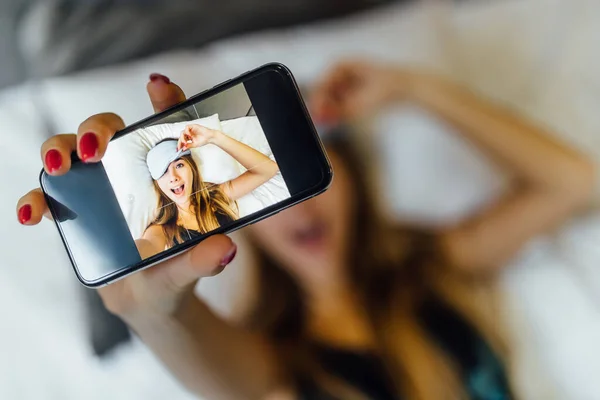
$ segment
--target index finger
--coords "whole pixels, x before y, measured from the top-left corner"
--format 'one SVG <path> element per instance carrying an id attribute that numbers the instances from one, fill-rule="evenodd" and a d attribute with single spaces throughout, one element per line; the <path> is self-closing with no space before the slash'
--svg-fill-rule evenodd
<path id="1" fill-rule="evenodd" d="M 186 142 L 185 137 L 185 130 L 180 136 L 178 140 L 177 147 L 178 152 L 180 150 L 185 147 Z"/>
<path id="2" fill-rule="evenodd" d="M 77 152 L 80 159 L 85 162 L 99 162 L 105 152 L 109 142 L 115 133 L 125 127 L 123 120 L 117 115 L 113 113 L 101 113 L 93 116 L 87 119 L 79 126 L 77 136 Z"/>
<path id="3" fill-rule="evenodd" d="M 24 225 L 34 225 L 39 223 L 44 215 L 49 218 L 51 217 L 43 192 L 39 188 L 31 191 L 22 197 L 17 204 L 17 214 L 19 222 Z"/>
<path id="4" fill-rule="evenodd" d="M 109 113 L 99 114 L 89 118 L 81 124 L 78 130 L 77 141 L 77 151 L 79 158 L 85 162 L 97 162 L 102 158 L 110 140 L 115 133 L 125 127 L 123 120 L 115 114 Z M 180 87 L 170 81 L 166 76 L 158 74 L 150 74 L 150 80 L 147 85 L 147 90 L 151 100 L 154 110 L 157 112 L 164 110 L 185 100 L 185 96 Z"/>

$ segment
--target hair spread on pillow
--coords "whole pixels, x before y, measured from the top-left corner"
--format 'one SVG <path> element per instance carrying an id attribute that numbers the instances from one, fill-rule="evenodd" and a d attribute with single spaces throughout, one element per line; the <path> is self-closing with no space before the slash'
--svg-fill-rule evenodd
<path id="1" fill-rule="evenodd" d="M 217 214 L 224 215 L 233 220 L 238 219 L 238 210 L 237 203 L 229 198 L 223 191 L 220 185 L 216 185 L 204 182 L 195 162 L 190 155 L 184 155 L 180 159 L 185 161 L 191 167 L 193 180 L 192 187 L 192 192 L 190 200 L 193 214 L 194 213 L 199 228 L 198 231 L 202 234 L 206 233 L 218 228 L 220 225 L 217 218 Z M 152 224 L 161 226 L 166 240 L 167 247 L 171 247 L 178 243 L 182 243 L 187 230 L 178 224 L 179 214 L 179 208 L 159 187 L 157 181 L 154 180 L 153 183 L 158 196 L 157 215 Z"/>

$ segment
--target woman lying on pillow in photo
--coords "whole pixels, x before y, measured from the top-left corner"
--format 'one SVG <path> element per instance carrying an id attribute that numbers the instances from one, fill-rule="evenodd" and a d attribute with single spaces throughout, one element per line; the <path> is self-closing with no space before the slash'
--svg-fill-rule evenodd
<path id="1" fill-rule="evenodd" d="M 182 242 L 202 235 L 238 218 L 236 200 L 251 192 L 272 178 L 279 170 L 278 165 L 264 154 L 228 136 L 222 132 L 196 124 L 189 124 L 184 130 L 179 139 L 166 139 L 159 142 L 148 152 L 146 160 L 159 199 L 157 215 L 153 222 L 145 231 L 142 237 L 146 242 L 141 244 L 146 247 L 144 253 L 153 255 Z M 230 155 L 248 170 L 236 178 L 220 184 L 216 184 L 203 181 L 200 171 L 191 154 L 191 149 L 201 147 L 210 143 L 216 145 Z"/>

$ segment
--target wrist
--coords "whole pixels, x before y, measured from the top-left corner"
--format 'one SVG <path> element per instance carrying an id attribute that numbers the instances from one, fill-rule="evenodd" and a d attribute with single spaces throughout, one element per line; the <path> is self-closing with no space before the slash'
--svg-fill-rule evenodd
<path id="1" fill-rule="evenodd" d="M 410 99 L 417 103 L 420 103 L 427 106 L 431 101 L 431 99 L 436 97 L 444 86 L 444 80 L 433 74 L 418 72 L 414 72 L 412 79 L 412 83 L 410 87 Z"/>
<path id="2" fill-rule="evenodd" d="M 401 68 L 393 68 L 388 73 L 387 87 L 388 89 L 388 101 L 393 101 L 393 102 L 405 100 L 408 98 L 412 98 L 418 90 L 418 88 L 421 83 L 422 78 L 420 74 L 414 71 Z"/>
<path id="3" fill-rule="evenodd" d="M 149 329 L 155 329 L 156 326 L 166 326 L 171 325 L 176 322 L 176 318 L 169 314 L 141 311 L 137 311 L 139 312 L 124 314 L 118 314 L 119 317 L 136 332 L 142 332 Z"/>
<path id="4" fill-rule="evenodd" d="M 223 132 L 218 130 L 214 130 L 213 133 L 213 135 L 211 137 L 208 141 L 208 143 L 214 144 L 218 146 L 221 143 L 224 136 L 224 134 Z"/>
<path id="5" fill-rule="evenodd" d="M 387 91 L 384 99 L 386 103 L 410 100 L 418 101 L 429 92 L 432 86 L 434 86 L 437 79 L 434 75 L 414 69 L 410 69 L 391 67 L 386 73 L 387 77 L 385 84 Z"/>

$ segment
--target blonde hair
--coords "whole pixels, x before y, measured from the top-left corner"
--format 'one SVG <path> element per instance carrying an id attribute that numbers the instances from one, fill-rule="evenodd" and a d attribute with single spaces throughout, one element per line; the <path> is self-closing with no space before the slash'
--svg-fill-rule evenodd
<path id="1" fill-rule="evenodd" d="M 185 155 L 180 158 L 189 165 L 192 171 L 192 192 L 190 202 L 199 228 L 199 232 L 203 234 L 212 231 L 220 226 L 216 214 L 218 213 L 223 214 L 234 220 L 238 218 L 236 202 L 232 201 L 223 191 L 220 185 L 210 184 L 205 183 L 202 179 L 201 174 L 193 158 L 189 155 Z M 166 240 L 167 247 L 172 247 L 176 242 L 180 243 L 184 241 L 186 229 L 177 224 L 179 214 L 179 210 L 177 206 L 159 187 L 157 181 L 152 180 L 158 196 L 158 204 L 157 215 L 152 223 L 161 226 Z"/>
<path id="2" fill-rule="evenodd" d="M 495 305 L 495 290 L 492 282 L 462 280 L 438 267 L 441 261 L 433 234 L 391 224 L 376 200 L 368 172 L 369 161 L 364 151 L 345 136 L 329 141 L 328 149 L 342 158 L 353 180 L 354 195 L 357 201 L 353 240 L 351 260 L 348 271 L 354 291 L 365 306 L 370 324 L 377 340 L 376 354 L 380 356 L 389 374 L 393 379 L 399 396 L 418 400 L 462 399 L 467 397 L 452 360 L 429 338 L 418 318 L 418 308 L 429 295 L 436 295 L 474 326 L 501 356 L 508 356 L 497 321 L 490 318 L 499 314 L 480 308 Z M 290 274 L 281 268 L 260 246 L 256 246 L 257 276 L 256 301 L 247 316 L 247 323 L 252 328 L 268 334 L 281 348 L 282 362 L 292 367 L 295 378 L 314 382 L 331 395 L 345 399 L 366 399 L 364 395 L 353 388 L 349 382 L 342 382 L 322 369 L 317 360 L 316 349 L 304 332 L 304 320 L 306 313 L 301 290 Z"/>

